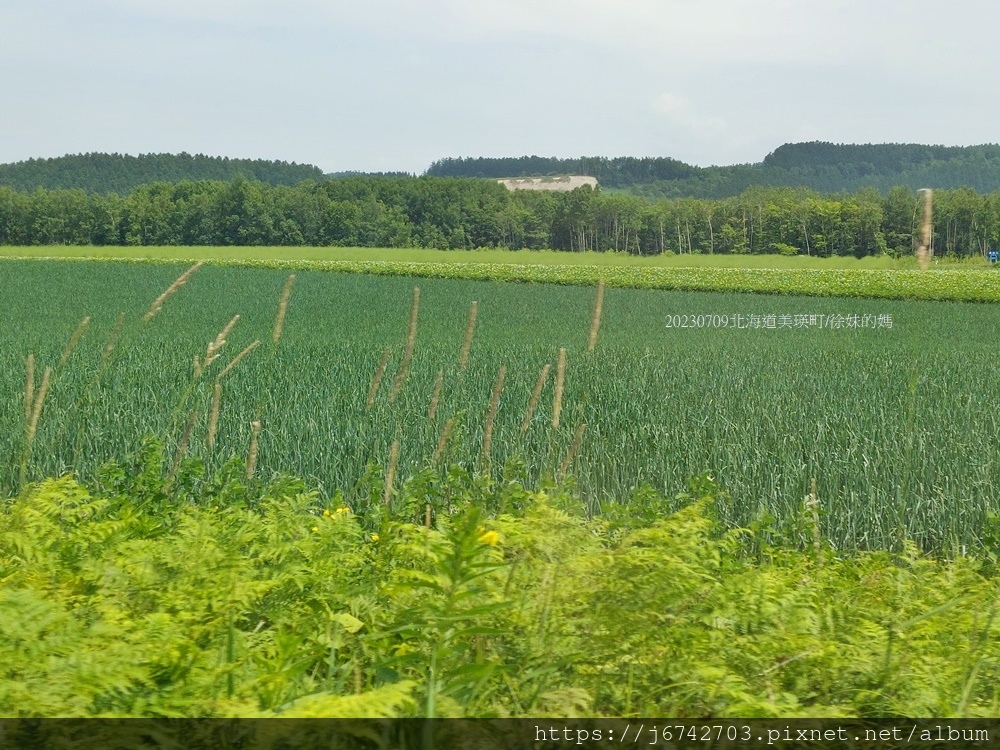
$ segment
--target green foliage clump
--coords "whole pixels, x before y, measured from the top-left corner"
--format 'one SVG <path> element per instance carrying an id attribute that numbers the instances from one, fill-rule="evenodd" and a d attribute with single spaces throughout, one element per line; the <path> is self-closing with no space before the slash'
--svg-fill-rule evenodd
<path id="1" fill-rule="evenodd" d="M 934 560 L 908 544 L 902 552 L 835 555 L 828 544 L 803 544 L 772 526 L 724 531 L 714 517 L 723 498 L 708 478 L 694 484 L 681 510 L 649 522 L 585 516 L 572 495 L 560 490 L 523 494 L 519 511 L 486 518 L 479 509 L 498 489 L 469 479 L 431 526 L 383 515 L 377 528 L 346 507 L 282 484 L 230 491 L 220 487 L 191 498 L 166 490 L 144 500 L 82 486 L 68 478 L 44 481 L 0 506 L 0 715 L 36 716 L 676 716 L 995 716 L 1000 675 L 994 568 L 965 557 Z M 404 494 L 392 508 L 416 504 Z"/>

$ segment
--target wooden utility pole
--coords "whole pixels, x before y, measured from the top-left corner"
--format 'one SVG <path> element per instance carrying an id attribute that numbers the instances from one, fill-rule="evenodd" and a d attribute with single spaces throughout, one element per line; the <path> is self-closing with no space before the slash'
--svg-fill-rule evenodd
<path id="1" fill-rule="evenodd" d="M 932 190 L 928 188 L 920 191 L 924 196 L 924 207 L 921 225 L 921 232 L 920 243 L 916 251 L 916 255 L 919 266 L 921 270 L 927 270 L 930 264 L 931 250 L 932 216 Z"/>

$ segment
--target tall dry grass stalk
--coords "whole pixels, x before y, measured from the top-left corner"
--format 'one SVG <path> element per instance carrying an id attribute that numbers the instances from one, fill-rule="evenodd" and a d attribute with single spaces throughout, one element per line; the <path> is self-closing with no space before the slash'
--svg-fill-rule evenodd
<path id="1" fill-rule="evenodd" d="M 394 440 L 391 446 L 389 460 L 386 471 L 383 495 L 383 502 L 386 506 L 390 502 L 393 492 L 393 486 L 399 457 L 400 447 L 399 440 Z"/>
<path id="2" fill-rule="evenodd" d="M 505 377 L 507 369 L 505 365 L 500 367 L 499 373 L 494 385 L 491 397 L 484 430 L 483 443 L 483 453 L 485 462 L 488 464 L 491 459 L 491 445 L 495 419 L 498 409 L 500 397 L 503 389 Z"/>
<path id="3" fill-rule="evenodd" d="M 409 323 L 406 346 L 401 364 L 394 381 L 389 397 L 389 401 L 393 402 L 399 394 L 406 376 L 412 357 L 415 343 L 420 293 L 419 287 L 415 287 L 413 293 L 413 298 Z"/>
<path id="4" fill-rule="evenodd" d="M 588 343 L 588 351 L 592 351 L 595 349 L 602 316 L 605 287 L 604 279 L 600 279 L 598 284 Z"/>
<path id="5" fill-rule="evenodd" d="M 806 500 L 806 504 L 811 512 L 811 516 L 814 553 L 819 557 L 821 549 L 821 538 L 819 522 L 819 501 L 816 480 L 814 476 L 810 481 L 810 492 Z"/>
<path id="6" fill-rule="evenodd" d="M 192 275 L 203 265 L 203 261 L 199 261 L 188 269 L 179 277 L 153 302 L 143 318 L 143 322 L 148 322 L 161 310 L 164 303 L 189 281 Z"/>
<path id="7" fill-rule="evenodd" d="M 216 382 L 220 382 L 238 363 L 257 347 L 261 342 L 256 340 L 243 349 L 240 353 L 235 356 L 219 374 L 216 379 Z"/>
<path id="8" fill-rule="evenodd" d="M 220 351 L 227 341 L 227 337 L 240 319 L 240 315 L 236 314 L 219 333 L 212 342 L 208 344 L 204 360 L 201 364 L 202 369 L 206 368 L 221 356 Z"/>
<path id="9" fill-rule="evenodd" d="M 391 352 L 390 347 L 385 347 L 379 364 L 373 376 L 366 402 L 366 409 L 371 409 L 374 404 L 377 393 L 387 367 Z"/>
<path id="10" fill-rule="evenodd" d="M 443 381 L 444 375 L 443 370 L 439 370 L 436 379 L 428 414 L 429 419 L 433 420 L 435 417 L 438 409 L 439 401 L 443 385 Z"/>
<path id="11" fill-rule="evenodd" d="M 97 370 L 102 371 L 110 359 L 120 337 L 122 332 L 126 317 L 125 312 L 121 312 L 118 317 L 109 337 Z"/>
<path id="12" fill-rule="evenodd" d="M 553 405 L 552 428 L 558 429 L 560 422 L 565 377 L 566 363 L 566 348 L 560 348 L 556 377 L 554 400 Z"/>
<path id="13" fill-rule="evenodd" d="M 289 299 L 296 278 L 294 274 L 290 274 L 283 288 L 279 302 L 278 310 L 272 335 L 273 343 L 277 344 L 281 336 Z"/>
<path id="14" fill-rule="evenodd" d="M 221 406 L 222 388 L 221 383 L 215 382 L 213 389 L 213 396 L 211 405 L 208 429 L 207 438 L 206 442 L 209 448 L 213 448 L 215 443 Z"/>
<path id="15" fill-rule="evenodd" d="M 439 438 L 435 452 L 432 458 L 432 464 L 436 465 L 443 456 L 449 439 L 453 430 L 456 418 L 452 417 L 446 421 Z"/>
<path id="16" fill-rule="evenodd" d="M 551 369 L 551 364 L 545 364 L 540 372 L 533 391 L 529 400 L 520 428 L 522 434 L 526 433 L 529 427 L 534 414 L 543 389 Z"/>
<path id="17" fill-rule="evenodd" d="M 198 413 L 193 410 L 190 414 L 177 449 L 164 486 L 165 490 L 169 490 L 175 477 L 185 453 L 194 427 L 197 419 Z"/>
<path id="18" fill-rule="evenodd" d="M 26 362 L 26 379 L 24 393 L 24 402 L 25 424 L 27 425 L 30 421 L 34 398 L 35 362 L 34 354 L 29 352 Z"/>
<path id="19" fill-rule="evenodd" d="M 85 332 L 91 321 L 91 316 L 86 316 L 81 320 L 68 342 L 61 355 L 59 362 L 59 366 L 64 366 Z"/>
<path id="20" fill-rule="evenodd" d="M 249 480 L 254 477 L 258 455 L 259 436 L 262 428 L 261 420 L 256 419 L 251 422 L 252 435 L 249 448 L 245 474 Z"/>
<path id="21" fill-rule="evenodd" d="M 36 434 L 37 427 L 49 387 L 53 368 L 47 367 L 44 372 L 42 378 L 38 391 L 35 395 L 31 412 L 27 427 L 26 438 L 26 442 L 30 446 L 34 439 Z"/>
<path id="22" fill-rule="evenodd" d="M 583 423 L 578 427 L 573 441 L 568 452 L 561 465 L 559 471 L 560 476 L 565 476 L 569 470 L 574 459 L 582 443 L 584 434 L 587 428 L 587 424 Z"/>
<path id="23" fill-rule="evenodd" d="M 478 313 L 478 301 L 473 301 L 470 306 L 464 338 L 459 360 L 459 370 L 463 372 L 466 367 L 471 349 L 474 333 L 476 320 Z"/>
<path id="24" fill-rule="evenodd" d="M 916 251 L 916 255 L 919 267 L 923 270 L 929 269 L 931 253 L 932 213 L 932 198 L 933 192 L 930 188 L 921 190 L 924 195 L 924 200 L 923 213 L 921 223 L 921 235 L 920 244 Z"/>
<path id="25" fill-rule="evenodd" d="M 46 368 L 37 392 L 33 392 L 33 397 L 31 411 L 26 423 L 24 444 L 20 466 L 20 485 L 23 491 L 27 483 L 27 470 L 39 420 L 50 383 L 52 368 Z"/>

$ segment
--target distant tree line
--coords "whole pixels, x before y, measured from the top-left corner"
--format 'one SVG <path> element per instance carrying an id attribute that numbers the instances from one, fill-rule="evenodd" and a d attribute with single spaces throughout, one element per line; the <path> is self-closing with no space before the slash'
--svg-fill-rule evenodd
<path id="1" fill-rule="evenodd" d="M 0 187 L 0 243 L 8 245 L 311 245 L 463 249 L 489 247 L 607 251 L 636 254 L 681 253 L 773 253 L 827 255 L 909 254 L 920 222 L 920 201 L 912 189 L 897 186 L 883 196 L 871 189 L 826 196 L 804 189 L 757 187 L 727 199 L 649 199 L 584 187 L 567 193 L 524 191 L 510 192 L 493 181 L 446 178 L 354 177 L 288 186 L 272 186 L 244 180 L 159 183 L 139 187 L 126 196 L 89 193 L 82 190 L 38 190 L 28 193 Z M 965 189 L 935 191 L 934 244 L 936 253 L 969 257 L 1000 245 L 1000 193 L 984 195 Z"/>
<path id="2" fill-rule="evenodd" d="M 426 172 L 430 176 L 492 178 L 549 176 L 560 174 L 577 174 L 595 176 L 603 187 L 622 190 L 652 198 L 692 197 L 715 198 L 733 197 L 754 186 L 807 188 L 827 193 L 873 188 L 884 194 L 897 185 L 916 190 L 926 186 L 949 188 L 971 187 L 979 192 L 1000 191 L 1000 146 L 949 147 L 907 144 L 842 145 L 823 142 L 784 144 L 763 159 L 763 163 L 716 167 L 695 167 L 670 158 L 606 158 L 602 157 L 565 159 L 528 156 L 513 158 L 449 158 L 434 162 Z"/>
<path id="3" fill-rule="evenodd" d="M 237 159 L 186 154 L 146 154 L 135 156 L 118 154 L 89 153 L 45 159 L 36 159 L 0 165 L 0 185 L 24 191 L 40 187 L 48 189 L 81 189 L 88 192 L 125 194 L 141 185 L 157 182 L 178 182 L 184 180 L 208 180 L 229 181 L 239 178 L 258 181 L 271 185 L 294 185 L 306 180 L 323 178 L 323 171 L 314 166 L 276 161 Z"/>
<path id="4" fill-rule="evenodd" d="M 983 194 L 1000 190 L 1000 146 L 951 147 L 910 144 L 844 145 L 821 142 L 785 144 L 766 156 L 761 163 L 701 168 L 667 157 L 585 157 L 570 159 L 530 156 L 511 158 L 448 158 L 432 163 L 425 176 L 490 179 L 578 174 L 596 177 L 602 188 L 637 195 L 654 200 L 664 198 L 732 198 L 756 186 L 806 188 L 822 193 L 854 192 L 869 187 L 884 195 L 894 186 L 952 188 L 970 187 Z M 0 165 L 0 184 L 23 192 L 37 189 L 81 189 L 89 192 L 125 195 L 141 185 L 160 182 L 248 180 L 274 186 L 365 177 L 403 178 L 412 176 L 401 172 L 365 173 L 337 172 L 326 175 L 316 166 L 275 161 L 236 159 L 186 154 L 149 154 L 137 156 L 91 153 Z"/>

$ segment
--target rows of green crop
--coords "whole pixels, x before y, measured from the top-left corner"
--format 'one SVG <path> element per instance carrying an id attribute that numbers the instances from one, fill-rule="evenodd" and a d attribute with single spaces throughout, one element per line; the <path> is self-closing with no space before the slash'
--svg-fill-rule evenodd
<path id="1" fill-rule="evenodd" d="M 492 281 L 509 281 L 577 285 L 593 285 L 601 278 L 610 286 L 619 288 L 778 294 L 859 298 L 991 302 L 1000 302 L 1000 274 L 987 269 L 945 269 L 932 271 L 875 269 L 729 268 L 668 268 L 620 266 L 556 265 L 499 263 L 374 261 L 352 260 L 251 260 L 211 259 L 207 263 L 245 267 L 296 270 L 313 270 L 395 276 Z M 101 260 L 107 262 L 122 262 L 122 258 L 59 258 L 63 260 Z M 151 263 L 174 262 L 157 259 L 134 258 L 135 262 Z M 56 260 L 52 258 L 35 258 L 39 260 Z"/>
<path id="2" fill-rule="evenodd" d="M 175 454 L 213 474 L 234 457 L 245 461 L 259 421 L 257 474 L 292 473 L 329 496 L 340 490 L 354 504 L 393 502 L 383 485 L 391 455 L 398 454 L 393 491 L 408 481 L 435 484 L 451 464 L 499 481 L 519 477 L 528 485 L 570 473 L 590 511 L 612 510 L 623 502 L 634 515 L 653 518 L 669 510 L 643 487 L 671 496 L 693 476 L 712 471 L 731 498 L 718 506 L 727 522 L 746 525 L 766 514 L 792 519 L 815 478 L 824 534 L 837 545 L 888 546 L 907 536 L 930 548 L 981 542 L 990 512 L 1000 511 L 1000 401 L 994 308 L 983 305 L 642 290 L 608 289 L 596 350 L 587 351 L 595 289 L 569 285 L 510 285 L 458 279 L 422 279 L 414 352 L 397 399 L 389 395 L 404 358 L 414 279 L 298 271 L 280 341 L 271 340 L 278 300 L 289 273 L 282 269 L 205 266 L 147 323 L 142 315 L 184 268 L 161 264 L 5 262 L 0 280 L 0 441 L 0 490 L 17 491 L 23 462 L 27 481 L 73 471 L 89 481 L 106 460 L 126 461 L 149 434 L 166 442 L 168 466 Z M 670 329 L 664 320 L 674 314 L 763 315 L 879 315 L 892 320 L 892 328 Z M 49 390 L 26 462 L 25 372 L 27 355 L 34 354 L 36 391 L 45 367 L 53 368 Z M 208 446 L 214 380 L 235 354 L 256 340 L 263 342 L 223 378 L 217 442 Z M 195 380 L 192 363 L 234 315 L 241 315 L 217 361 Z M 560 425 L 554 429 L 555 373 L 560 348 L 568 354 Z M 479 310 L 468 367 L 459 368 L 459 353 L 471 301 Z M 506 368 L 487 461 L 483 448 L 491 397 L 501 368 Z M 552 368 L 530 426 L 521 431 L 527 403 L 544 364 Z M 93 319 L 66 364 L 60 356 L 77 323 L 87 314 Z M 126 314 L 122 335 L 106 367 L 98 369 L 120 310 Z M 366 401 L 384 349 L 390 349 L 385 375 L 370 409 Z M 439 372 L 443 378 L 438 410 L 428 415 Z M 448 423 L 452 430 L 435 467 L 431 465 Z"/>

